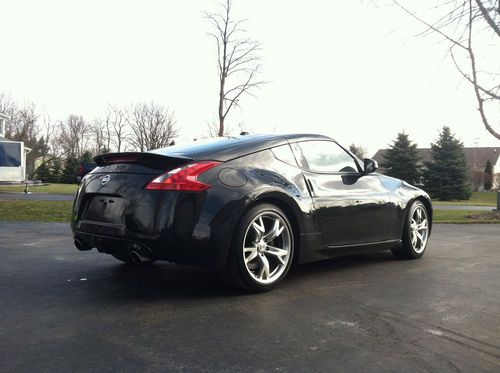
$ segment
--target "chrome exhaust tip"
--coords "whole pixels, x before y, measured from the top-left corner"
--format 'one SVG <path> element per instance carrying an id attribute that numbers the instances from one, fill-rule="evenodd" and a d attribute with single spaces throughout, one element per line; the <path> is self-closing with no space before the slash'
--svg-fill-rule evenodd
<path id="1" fill-rule="evenodd" d="M 138 266 L 142 266 L 143 265 L 151 262 L 151 259 L 142 255 L 136 251 L 132 250 L 130 253 L 130 256 L 132 263 Z"/>
<path id="2" fill-rule="evenodd" d="M 91 247 L 85 246 L 84 243 L 77 239 L 75 239 L 74 242 L 75 247 L 80 251 L 86 251 L 91 250 Z"/>

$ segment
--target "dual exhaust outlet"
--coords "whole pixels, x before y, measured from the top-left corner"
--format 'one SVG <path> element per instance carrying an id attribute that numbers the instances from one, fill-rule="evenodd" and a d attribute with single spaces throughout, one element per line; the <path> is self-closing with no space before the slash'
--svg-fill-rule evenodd
<path id="1" fill-rule="evenodd" d="M 148 250 L 135 243 L 129 244 L 128 255 L 131 263 L 137 266 L 143 265 L 152 261 L 151 257 L 144 256 L 142 252 Z M 75 247 L 80 251 L 88 251 L 92 249 L 92 247 L 83 243 L 80 239 L 75 239 L 74 242 Z"/>

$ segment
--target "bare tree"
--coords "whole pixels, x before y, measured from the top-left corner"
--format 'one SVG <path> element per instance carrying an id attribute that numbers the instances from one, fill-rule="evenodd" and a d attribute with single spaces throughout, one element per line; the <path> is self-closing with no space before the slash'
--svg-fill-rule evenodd
<path id="1" fill-rule="evenodd" d="M 470 179 L 473 190 L 475 192 L 479 191 L 479 189 L 484 183 L 485 178 L 485 174 L 484 171 L 477 168 L 474 168 L 470 173 Z"/>
<path id="2" fill-rule="evenodd" d="M 11 119 L 14 115 L 14 113 L 17 109 L 17 106 L 11 95 L 5 92 L 1 92 L 3 93 L 0 93 L 0 113 L 2 113 L 10 117 Z"/>
<path id="3" fill-rule="evenodd" d="M 22 141 L 26 142 L 28 146 L 33 144 L 30 143 L 36 140 L 36 136 L 38 135 L 39 129 L 37 124 L 38 116 L 35 105 L 32 103 L 26 103 L 18 109 L 17 104 L 9 114 L 10 118 L 6 124 L 5 134 L 10 140 Z"/>
<path id="4" fill-rule="evenodd" d="M 232 0 L 224 0 L 218 13 L 205 12 L 205 17 L 210 23 L 214 31 L 208 34 L 215 39 L 217 48 L 217 68 L 219 80 L 218 124 L 218 136 L 223 136 L 225 132 L 225 119 L 232 108 L 238 106 L 241 98 L 245 94 L 253 95 L 253 90 L 266 82 L 259 79 L 260 73 L 260 58 L 261 43 L 248 37 L 244 26 L 246 19 L 233 20 L 231 12 L 232 8 Z"/>
<path id="5" fill-rule="evenodd" d="M 162 147 L 168 146 L 177 135 L 173 113 L 170 112 L 168 108 L 152 102 L 150 103 L 141 103 L 131 107 L 127 117 L 127 121 L 132 131 L 129 141 L 132 146 L 141 152 Z"/>
<path id="6" fill-rule="evenodd" d="M 107 135 L 105 122 L 101 118 L 97 118 L 92 121 L 90 128 L 90 132 L 92 136 L 94 148 L 93 146 L 93 154 L 100 154 L 111 149 L 105 145 L 110 141 L 108 141 L 109 137 Z"/>
<path id="7" fill-rule="evenodd" d="M 3 91 L 0 95 L 0 113 L 7 115 L 9 117 L 5 121 L 5 125 L 4 130 L 7 132 L 6 135 L 10 135 L 12 124 L 16 119 L 17 113 L 18 108 L 16 103 L 13 99 L 11 95 Z"/>
<path id="8" fill-rule="evenodd" d="M 42 162 L 44 162 L 51 151 L 51 141 L 54 136 L 55 130 L 55 126 L 50 117 L 48 113 L 44 113 L 41 117 L 42 123 L 39 131 L 43 133 L 38 142 L 38 150 L 37 148 L 39 154 L 42 158 Z"/>
<path id="9" fill-rule="evenodd" d="M 9 118 L 6 122 L 5 133 L 8 138 L 12 140 L 26 142 L 26 146 L 32 146 L 41 130 L 39 123 L 38 123 L 40 116 L 37 111 L 35 104 L 31 102 L 26 102 L 20 107 L 9 94 L 4 92 L 0 94 L 0 112 L 6 114 Z"/>
<path id="10" fill-rule="evenodd" d="M 126 114 L 125 110 L 116 106 L 112 106 L 110 105 L 108 109 L 112 113 L 111 118 L 111 135 L 112 133 L 111 141 L 113 145 L 117 152 L 125 151 L 126 142 L 128 138 L 129 134 L 128 126 L 126 118 Z"/>
<path id="11" fill-rule="evenodd" d="M 220 132 L 220 127 L 219 123 L 215 120 L 214 120 L 210 122 L 207 121 L 205 134 L 202 135 L 201 138 L 206 139 L 210 138 L 219 137 Z M 228 136 L 230 135 L 230 131 L 229 126 L 224 126 L 224 131 L 222 135 L 223 136 Z"/>
<path id="12" fill-rule="evenodd" d="M 366 148 L 361 145 L 357 145 L 353 143 L 349 146 L 349 150 L 360 159 L 363 160 L 365 157 L 367 152 Z"/>
<path id="13" fill-rule="evenodd" d="M 398 7 L 426 27 L 424 33 L 435 33 L 448 43 L 448 51 L 456 68 L 463 78 L 472 85 L 480 116 L 484 126 L 495 138 L 500 139 L 500 124 L 498 115 L 500 107 L 500 73 L 498 63 L 498 52 L 500 48 L 500 0 L 440 0 L 436 2 L 436 6 L 430 9 L 431 13 L 440 15 L 434 20 L 424 19 L 423 15 L 404 6 L 400 0 L 392 0 Z M 493 62 L 497 67 L 488 66 L 488 60 Z M 485 51 L 488 49 L 493 51 L 493 57 Z M 496 68 L 498 71 L 491 71 L 490 68 Z"/>
<path id="14" fill-rule="evenodd" d="M 94 119 L 91 126 L 91 131 L 93 135 L 94 141 L 95 155 L 104 152 L 114 150 L 118 152 L 124 151 L 126 147 L 126 142 L 129 135 L 129 131 L 125 109 L 109 104 L 103 116 Z"/>
<path id="15" fill-rule="evenodd" d="M 81 116 L 71 114 L 65 122 L 59 122 L 59 142 L 64 154 L 65 155 L 71 157 L 80 157 L 86 149 L 90 128 Z"/>

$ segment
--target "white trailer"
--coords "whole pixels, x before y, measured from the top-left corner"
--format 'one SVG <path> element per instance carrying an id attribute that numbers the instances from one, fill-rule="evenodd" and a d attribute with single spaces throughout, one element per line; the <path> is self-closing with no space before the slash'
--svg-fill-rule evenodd
<path id="1" fill-rule="evenodd" d="M 26 154 L 32 150 L 26 147 L 25 147 L 23 142 L 19 141 L 12 141 L 5 138 L 5 126 L 6 122 L 9 118 L 7 115 L 0 113 L 0 183 L 18 183 L 24 181 L 26 177 Z"/>
<path id="2" fill-rule="evenodd" d="M 24 181 L 26 177 L 26 152 L 30 151 L 29 147 L 25 149 L 23 142 L 18 141 L 2 140 L 0 142 L 0 183 L 18 183 Z"/>

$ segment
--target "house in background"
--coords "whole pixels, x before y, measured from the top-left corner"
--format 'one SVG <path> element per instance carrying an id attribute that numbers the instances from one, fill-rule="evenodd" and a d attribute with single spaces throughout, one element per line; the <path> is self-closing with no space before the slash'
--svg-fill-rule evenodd
<path id="1" fill-rule="evenodd" d="M 25 147 L 23 142 L 19 141 L 12 141 L 5 138 L 5 131 L 6 121 L 10 118 L 4 114 L 0 113 L 0 183 L 17 183 L 25 180 L 26 172 L 26 154 L 30 152 L 30 148 Z"/>
<path id="2" fill-rule="evenodd" d="M 492 189 L 500 189 L 500 147 L 465 147 L 464 151 L 471 181 L 477 171 L 484 172 L 488 160 L 490 160 L 493 167 L 493 176 Z M 419 164 L 424 168 L 425 162 L 432 162 L 432 154 L 430 148 L 417 148 L 420 159 Z M 387 149 L 379 149 L 373 157 L 380 165 L 385 161 L 384 156 Z M 380 172 L 384 173 L 383 167 L 380 167 Z M 480 190 L 483 190 L 483 185 L 481 185 Z"/>

